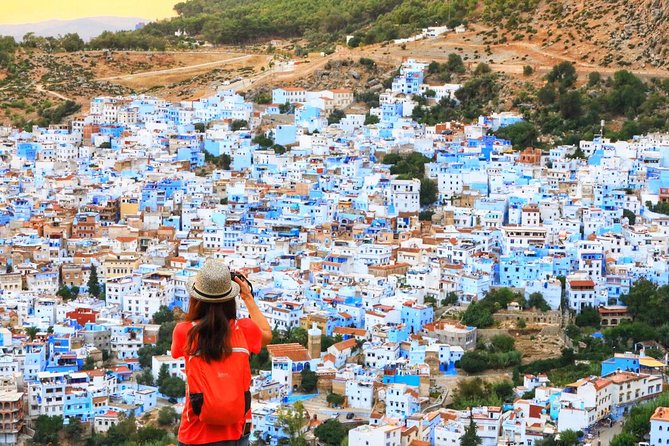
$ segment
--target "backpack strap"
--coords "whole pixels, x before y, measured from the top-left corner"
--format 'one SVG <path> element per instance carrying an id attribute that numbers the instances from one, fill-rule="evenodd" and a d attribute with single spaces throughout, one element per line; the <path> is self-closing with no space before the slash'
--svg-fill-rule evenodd
<path id="1" fill-rule="evenodd" d="M 243 353 L 250 357 L 250 353 L 248 349 L 248 344 L 245 337 L 244 332 L 239 325 L 237 319 L 232 322 L 232 339 L 233 344 L 231 350 L 232 352 Z"/>

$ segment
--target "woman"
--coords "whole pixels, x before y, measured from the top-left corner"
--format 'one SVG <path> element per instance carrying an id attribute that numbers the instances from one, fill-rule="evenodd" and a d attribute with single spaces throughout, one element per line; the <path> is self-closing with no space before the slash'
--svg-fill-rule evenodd
<path id="1" fill-rule="evenodd" d="M 219 361 L 231 352 L 230 339 L 233 328 L 240 329 L 244 335 L 249 352 L 258 354 L 263 346 L 269 345 L 272 338 L 271 327 L 255 302 L 249 285 L 243 277 L 235 277 L 233 282 L 228 267 L 219 260 L 209 258 L 188 285 L 190 297 L 189 311 L 185 322 L 178 323 L 174 329 L 171 351 L 173 358 L 185 357 L 187 369 L 190 353 L 195 352 L 207 361 Z M 179 445 L 244 446 L 248 444 L 248 434 L 250 430 L 250 411 L 236 423 L 224 426 L 202 423 L 195 414 L 189 397 L 186 397 L 178 435 Z M 237 319 L 236 304 L 236 296 L 241 297 L 249 312 L 250 318 Z"/>

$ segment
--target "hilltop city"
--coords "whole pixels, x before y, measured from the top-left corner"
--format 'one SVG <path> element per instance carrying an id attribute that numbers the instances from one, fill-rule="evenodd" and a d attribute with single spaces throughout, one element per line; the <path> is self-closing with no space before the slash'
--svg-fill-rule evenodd
<path id="1" fill-rule="evenodd" d="M 640 439 L 654 446 L 669 443 L 669 398 L 663 394 L 669 331 L 669 134 L 651 133 L 613 142 L 601 133 L 575 144 L 520 148 L 496 135 L 500 129 L 522 127 L 525 116 L 511 111 L 485 114 L 465 123 L 452 119 L 432 125 L 415 122 L 415 109 L 426 103 L 458 103 L 459 83 L 426 83 L 427 61 L 407 59 L 367 113 L 343 112 L 356 101 L 352 89 L 274 88 L 268 103 L 256 104 L 225 84 L 212 96 L 174 103 L 148 95 L 92 98 L 86 112 L 59 126 L 0 129 L 0 444 L 62 444 L 84 434 L 92 444 L 112 445 L 131 430 L 141 444 L 176 444 L 175 428 L 185 400 L 184 360 L 170 355 L 172 329 L 188 310 L 187 282 L 208 258 L 220 258 L 252 282 L 257 303 L 274 329 L 274 342 L 252 359 L 252 444 L 330 444 L 408 446 L 574 445 L 580 443 L 632 445 Z M 635 414 L 644 409 L 650 430 L 629 431 L 620 421 Z M 238 301 L 239 317 L 249 316 L 244 304 Z"/>

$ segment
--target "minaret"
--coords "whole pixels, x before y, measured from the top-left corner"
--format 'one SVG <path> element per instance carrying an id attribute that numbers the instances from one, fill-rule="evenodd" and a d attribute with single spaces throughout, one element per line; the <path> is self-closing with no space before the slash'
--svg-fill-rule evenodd
<path id="1" fill-rule="evenodd" d="M 318 327 L 316 323 L 312 323 L 312 328 L 308 330 L 308 350 L 310 355 L 312 359 L 319 359 L 321 354 L 321 339 L 322 331 Z"/>

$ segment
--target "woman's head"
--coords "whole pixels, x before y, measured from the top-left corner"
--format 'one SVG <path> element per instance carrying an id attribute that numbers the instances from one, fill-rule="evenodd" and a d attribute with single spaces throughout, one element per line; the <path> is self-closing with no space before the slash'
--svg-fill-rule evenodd
<path id="1" fill-rule="evenodd" d="M 229 269 L 220 260 L 208 259 L 198 273 L 189 283 L 188 287 L 191 295 L 187 320 L 196 323 L 189 332 L 186 344 L 186 351 L 189 355 L 198 354 L 206 361 L 218 360 L 231 351 L 229 340 L 230 326 L 230 321 L 236 319 L 236 297 L 239 293 L 239 285 L 231 280 Z"/>

